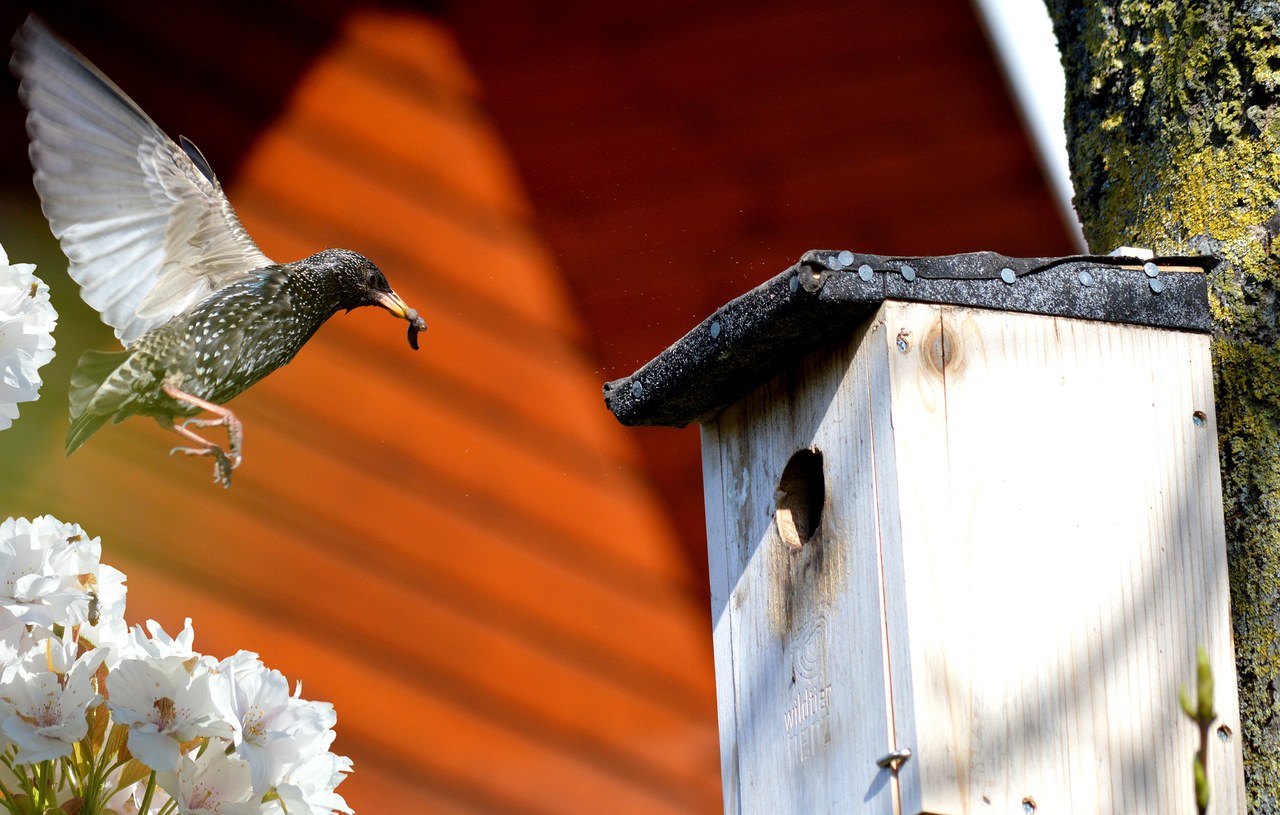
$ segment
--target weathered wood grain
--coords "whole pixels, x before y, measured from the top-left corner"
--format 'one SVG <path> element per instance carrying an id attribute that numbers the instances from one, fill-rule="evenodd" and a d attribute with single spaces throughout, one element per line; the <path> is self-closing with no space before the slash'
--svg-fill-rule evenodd
<path id="1" fill-rule="evenodd" d="M 889 772 L 874 763 L 890 749 L 874 495 L 874 472 L 869 432 L 868 363 L 849 345 L 810 357 L 790 376 L 781 377 L 733 407 L 704 428 L 711 570 L 726 812 L 808 813 L 834 811 L 894 812 Z M 821 522 L 810 541 L 794 549 L 781 539 L 775 521 L 775 490 L 790 456 L 802 449 L 818 449 L 823 455 L 826 495 Z"/>
<path id="2" fill-rule="evenodd" d="M 892 812 L 897 795 L 902 812 L 1194 812 L 1190 766 L 1199 736 L 1176 702 L 1179 685 L 1194 683 L 1196 646 L 1206 647 L 1218 681 L 1216 707 L 1230 737 L 1211 740 L 1213 813 L 1245 811 L 1208 339 L 1200 334 L 890 301 L 863 332 L 806 360 L 722 413 L 703 430 L 726 808 L 733 812 Z M 826 483 L 823 519 L 812 541 L 793 551 L 779 536 L 773 491 L 790 456 L 807 447 L 822 451 Z M 904 746 L 913 756 L 895 774 L 875 766 L 875 759 Z M 797 746 L 792 722 L 820 724 L 821 738 Z M 815 685 L 804 680 L 816 647 L 824 667 Z"/>

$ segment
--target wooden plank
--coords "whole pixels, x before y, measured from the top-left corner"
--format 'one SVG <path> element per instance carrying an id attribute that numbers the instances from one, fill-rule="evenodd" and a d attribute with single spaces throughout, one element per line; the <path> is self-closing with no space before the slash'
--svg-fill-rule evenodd
<path id="1" fill-rule="evenodd" d="M 925 678 L 946 674 L 947 666 L 923 644 L 946 637 L 947 616 L 919 606 L 908 608 L 907 575 L 925 575 L 927 579 L 941 579 L 964 566 L 944 561 L 955 552 L 947 543 L 950 527 L 950 503 L 937 498 L 949 492 L 949 474 L 945 453 L 945 395 L 937 371 L 917 364 L 903 370 L 915 348 L 939 321 L 940 307 L 927 304 L 888 302 L 882 305 L 872 323 L 879 353 L 871 356 L 870 393 L 881 563 L 884 585 L 890 683 L 895 747 L 908 747 L 916 756 L 901 766 L 898 776 L 902 813 L 922 811 L 921 790 L 952 789 L 957 777 L 956 764 L 919 760 L 919 755 L 951 754 L 946 729 L 929 726 L 946 721 L 951 712 L 933 703 L 936 697 L 914 687 L 917 675 Z M 926 550 L 901 546 L 901 541 L 934 534 L 943 561 L 937 570 L 929 569 Z M 899 473 L 898 445 L 916 450 L 915 468 L 904 475 Z M 929 507 L 928 512 L 904 511 L 903 507 Z M 891 400 L 903 397 L 898 391 L 912 396 L 892 405 Z M 940 806 L 951 806 L 953 801 L 934 801 Z M 907 620 L 906 628 L 891 622 Z"/>
<path id="2" fill-rule="evenodd" d="M 715 644 L 720 702 L 726 811 L 747 813 L 894 812 L 891 774 L 874 763 L 889 750 L 887 695 L 881 670 L 883 652 L 868 391 L 869 366 L 864 331 L 847 342 L 814 356 L 723 412 L 704 433 L 713 598 L 717 615 Z M 774 518 L 780 478 L 793 454 L 813 448 L 822 453 L 822 516 L 811 539 L 796 549 L 781 541 Z"/>
<path id="3" fill-rule="evenodd" d="M 739 559 L 731 554 L 736 548 L 732 542 L 730 520 L 738 515 L 738 490 L 730 491 L 729 486 L 738 475 L 724 472 L 723 446 L 719 423 L 712 421 L 702 426 L 703 471 L 708 547 L 708 557 L 715 663 L 715 677 L 723 802 L 725 815 L 738 815 L 741 810 L 741 783 L 738 753 L 736 749 L 737 675 L 733 658 L 733 614 L 729 613 L 730 597 L 737 577 Z"/>
<path id="4" fill-rule="evenodd" d="M 1015 811 L 1032 799 L 1040 811 L 1194 812 L 1189 766 L 1197 735 L 1176 704 L 1178 685 L 1193 682 L 1196 645 L 1207 646 L 1219 682 L 1218 707 L 1223 723 L 1238 733 L 1211 388 L 1207 337 L 1135 327 L 910 304 L 885 305 L 897 495 L 902 552 L 886 552 L 886 578 L 900 561 L 904 600 L 891 599 L 890 637 L 909 641 L 910 686 L 894 686 L 896 709 L 908 694 L 912 709 L 898 716 L 900 728 L 914 714 L 920 805 L 905 812 Z M 1243 780 L 1238 740 L 1215 742 L 1212 760 L 1216 812 L 1243 811 Z M 923 341 L 896 352 L 894 339 L 902 331 Z"/>

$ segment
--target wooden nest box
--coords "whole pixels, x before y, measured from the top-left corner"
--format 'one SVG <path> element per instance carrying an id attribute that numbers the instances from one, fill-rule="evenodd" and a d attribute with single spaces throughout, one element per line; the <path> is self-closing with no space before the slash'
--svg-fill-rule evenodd
<path id="1" fill-rule="evenodd" d="M 1204 271 L 1212 259 L 1085 257 L 1014 259 L 986 253 L 948 257 L 902 258 L 819 251 L 720 309 L 634 375 L 605 385 L 608 406 L 624 424 L 701 425 L 725 809 L 734 813 L 1196 813 L 1192 768 L 1200 734 L 1178 703 L 1180 685 L 1195 692 L 1197 647 L 1206 648 L 1216 681 L 1216 720 L 1209 741 L 1212 813 L 1245 812 Z"/>

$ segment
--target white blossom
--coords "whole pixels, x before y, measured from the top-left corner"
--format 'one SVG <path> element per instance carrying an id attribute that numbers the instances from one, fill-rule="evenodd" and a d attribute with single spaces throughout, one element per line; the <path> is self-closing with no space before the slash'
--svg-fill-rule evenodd
<path id="1" fill-rule="evenodd" d="M 38 641 L 0 685 L 0 696 L 6 704 L 7 713 L 1 726 L 4 733 L 19 749 L 17 763 L 32 763 L 70 755 L 73 745 L 86 736 L 87 728 L 86 710 L 100 699 L 92 688 L 92 678 L 105 653 L 89 651 L 77 658 L 75 643 L 49 637 Z"/>
<path id="2" fill-rule="evenodd" d="M 123 618 L 104 615 L 98 625 L 83 624 L 79 630 L 81 642 L 105 652 L 104 663 L 108 669 L 114 669 L 122 659 L 132 656 L 133 641 L 131 631 Z"/>
<path id="3" fill-rule="evenodd" d="M 33 519 L 9 518 L 0 523 L 0 610 L 25 623 L 50 628 L 56 625 L 72 625 L 87 621 L 94 610 L 101 616 L 105 601 L 108 615 L 123 615 L 125 590 L 123 573 L 99 563 L 100 540 L 89 537 L 79 525 L 62 523 L 50 515 Z"/>
<path id="4" fill-rule="evenodd" d="M 85 624 L 98 627 L 104 621 L 124 619 L 126 596 L 125 575 L 110 565 L 101 563 L 101 538 L 87 536 L 76 525 L 64 525 L 70 533 L 66 537 L 67 545 L 60 547 L 54 554 L 57 571 L 81 593 L 77 594 L 68 618 L 64 621 L 66 625 Z"/>
<path id="5" fill-rule="evenodd" d="M 213 675 L 197 660 L 170 657 L 124 660 L 107 675 L 108 706 L 116 723 L 129 726 L 128 747 L 133 756 L 152 769 L 162 772 L 176 770 L 181 754 L 181 746 L 201 736 L 230 738 L 233 729 L 220 715 L 214 700 Z"/>
<path id="6" fill-rule="evenodd" d="M 334 812 L 352 813 L 335 789 L 351 770 L 352 763 L 349 758 L 328 751 L 335 737 L 336 712 L 331 704 L 301 699 L 299 686 L 290 700 L 290 706 L 299 723 L 295 732 L 302 746 L 300 759 L 294 766 L 286 768 L 282 781 L 275 788 L 290 815 L 297 813 L 304 815 L 329 815 Z"/>
<path id="7" fill-rule="evenodd" d="M 291 704 L 288 682 L 280 672 L 267 669 L 253 652 L 242 651 L 220 662 L 218 671 L 228 678 L 227 713 L 234 730 L 232 738 L 238 755 L 247 761 L 252 771 L 254 790 L 263 796 L 280 781 L 286 768 L 300 762 L 307 734 L 301 732 L 304 724 Z"/>
<path id="8" fill-rule="evenodd" d="M 300 685 L 290 694 L 287 679 L 278 671 L 266 668 L 255 653 L 242 651 L 220 662 L 218 670 L 229 679 L 230 716 L 235 731 L 233 738 L 237 755 L 247 761 L 251 769 L 255 794 L 262 796 L 276 790 L 289 812 L 316 813 L 347 812 L 345 801 L 332 790 L 350 769 L 351 761 L 327 752 L 334 739 L 335 712 L 331 704 L 302 699 Z"/>
<path id="9" fill-rule="evenodd" d="M 140 658 L 153 658 L 180 657 L 184 659 L 199 658 L 203 656 L 194 650 L 194 631 L 191 618 L 185 618 L 183 630 L 176 636 L 171 637 L 156 620 L 148 620 L 144 630 L 142 626 L 134 626 L 130 633 L 129 656 Z"/>
<path id="10" fill-rule="evenodd" d="M 16 667 L 20 659 L 29 651 L 36 640 L 53 634 L 42 629 L 29 630 L 27 626 L 19 620 L 7 615 L 0 615 L 0 680 L 4 680 Z"/>
<path id="11" fill-rule="evenodd" d="M 277 787 L 278 795 L 289 815 L 330 815 L 335 812 L 351 814 L 353 811 L 335 789 L 352 767 L 351 759 L 324 750 L 316 753 L 289 773 L 286 781 Z"/>
<path id="12" fill-rule="evenodd" d="M 248 764 L 241 759 L 230 757 L 221 750 L 209 749 L 194 758 L 186 756 L 182 757 L 175 773 L 163 776 L 162 783 L 176 802 L 181 815 L 261 815 L 265 808 L 254 798 Z"/>
<path id="13" fill-rule="evenodd" d="M 19 414 L 17 404 L 37 400 L 42 382 L 38 370 L 54 357 L 54 341 L 52 333 L 56 325 L 57 314 L 50 302 L 48 287 L 34 275 L 35 266 L 31 264 L 10 264 L 4 249 L 0 246 L 0 430 L 10 427 Z"/>
<path id="14" fill-rule="evenodd" d="M 0 779 L 8 789 L 31 789 L 37 811 L 55 811 L 70 801 L 63 796 L 85 784 L 99 787 L 113 812 L 129 815 L 181 812 L 187 815 L 329 815 L 353 812 L 335 789 L 352 767 L 349 759 L 330 753 L 337 716 L 331 704 L 302 699 L 300 684 L 291 694 L 285 676 L 266 667 L 254 652 L 242 651 L 219 662 L 195 650 L 191 619 L 172 637 L 155 620 L 129 629 L 124 620 L 125 575 L 100 562 L 100 542 L 75 525 L 46 516 L 34 519 L 10 518 L 0 523 Z M 136 762 L 118 763 L 106 777 L 85 775 L 86 767 L 108 766 L 106 753 L 90 762 L 60 760 L 82 751 L 115 750 L 125 737 L 129 754 L 154 773 L 141 772 Z M 95 682 L 105 676 L 105 693 Z M 61 780 L 47 785 L 51 773 Z"/>

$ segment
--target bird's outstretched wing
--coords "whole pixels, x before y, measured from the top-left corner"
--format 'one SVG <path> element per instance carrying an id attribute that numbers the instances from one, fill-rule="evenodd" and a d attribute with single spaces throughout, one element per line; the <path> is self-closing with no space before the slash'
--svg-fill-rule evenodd
<path id="1" fill-rule="evenodd" d="M 149 328 L 162 324 L 211 293 L 271 263 L 246 233 L 204 159 L 190 142 L 175 144 L 126 94 L 34 16 L 28 17 L 15 36 L 11 68 L 20 81 L 20 97 L 28 109 L 27 127 L 36 188 L 52 229 L 70 262 L 69 273 L 80 286 L 83 299 L 100 313 L 126 347 Z"/>

